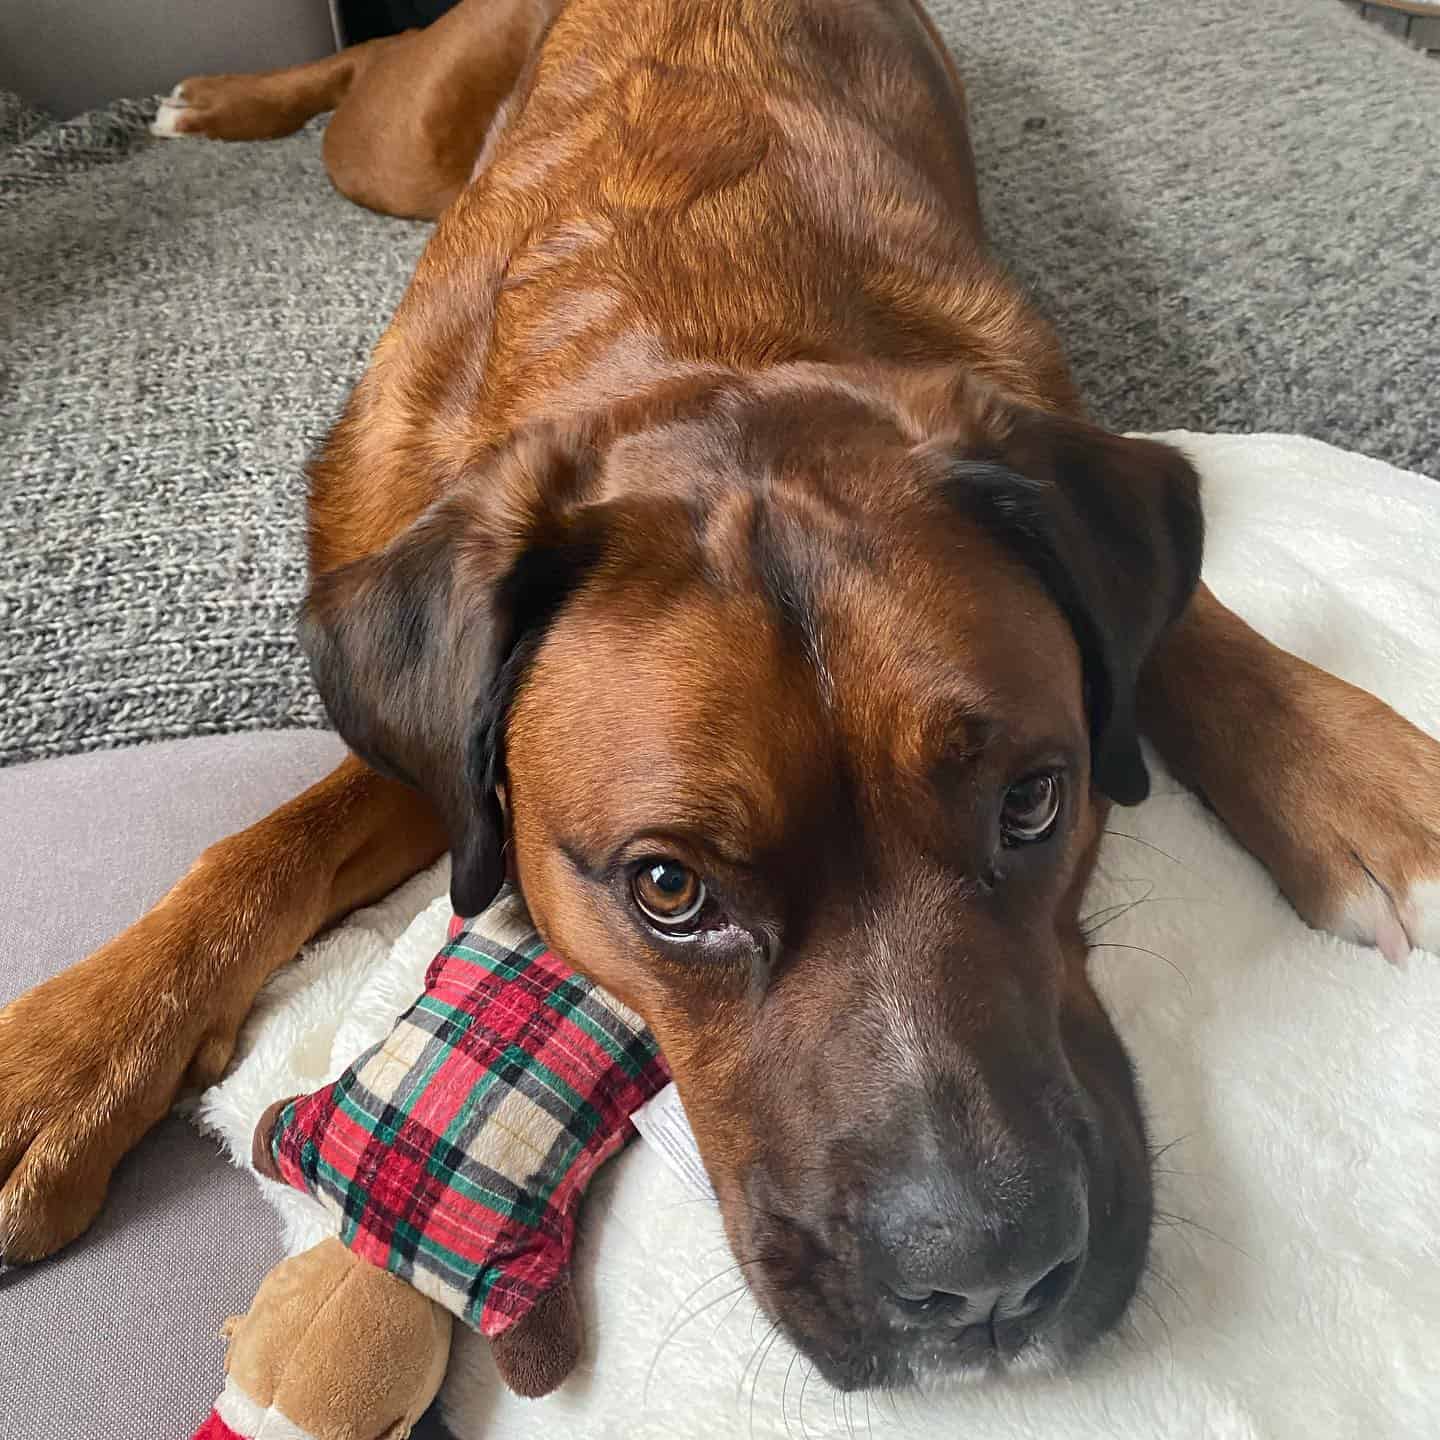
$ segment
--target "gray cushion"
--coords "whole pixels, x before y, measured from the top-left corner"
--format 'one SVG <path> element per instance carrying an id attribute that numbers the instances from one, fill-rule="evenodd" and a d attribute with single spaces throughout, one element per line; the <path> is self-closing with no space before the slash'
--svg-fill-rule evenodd
<path id="1" fill-rule="evenodd" d="M 235 1169 L 185 1122 L 172 1116 L 151 1134 L 117 1171 L 105 1211 L 86 1237 L 47 1263 L 13 1270 L 0 1279 L 0 1440 L 148 1440 L 188 1436 L 204 1417 L 224 1380 L 218 1328 L 226 1316 L 244 1311 L 265 1272 L 282 1257 L 278 1223 L 250 1178 Z M 172 742 L 0 769 L 0 885 L 0 1004 L 89 952 L 157 900 L 207 844 L 254 821 L 328 771 L 343 752 L 332 734 L 292 731 Z"/>

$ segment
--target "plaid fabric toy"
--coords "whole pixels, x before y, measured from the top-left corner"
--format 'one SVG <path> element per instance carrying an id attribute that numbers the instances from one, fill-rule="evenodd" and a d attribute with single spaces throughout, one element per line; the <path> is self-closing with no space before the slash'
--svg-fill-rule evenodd
<path id="1" fill-rule="evenodd" d="M 519 896 L 508 890 L 478 918 L 452 920 L 448 941 L 427 970 L 424 993 L 382 1042 L 357 1060 L 336 1082 L 309 1096 L 271 1106 L 255 1137 L 259 1168 L 317 1197 L 340 1221 L 340 1239 L 355 1254 L 397 1275 L 493 1340 L 530 1313 L 541 1299 L 567 1283 L 579 1202 L 596 1168 L 635 1133 L 629 1116 L 669 1080 L 663 1059 L 639 1016 L 555 958 L 535 931 Z"/>

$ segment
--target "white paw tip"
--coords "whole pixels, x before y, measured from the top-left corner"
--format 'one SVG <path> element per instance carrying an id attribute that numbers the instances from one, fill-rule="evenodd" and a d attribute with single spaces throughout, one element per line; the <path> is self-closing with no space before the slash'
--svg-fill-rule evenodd
<path id="1" fill-rule="evenodd" d="M 154 120 L 149 127 L 152 135 L 164 138 L 174 138 L 185 133 L 178 127 L 178 117 L 185 107 L 174 105 L 167 100 L 161 103 Z"/>
<path id="2" fill-rule="evenodd" d="M 1408 899 L 1409 913 L 1406 918 L 1406 929 L 1415 947 L 1440 956 L 1440 880 L 1412 882 Z"/>
<path id="3" fill-rule="evenodd" d="M 1412 882 L 1397 905 L 1390 892 L 1371 879 L 1362 893 L 1353 897 L 1345 907 L 1339 923 L 1333 927 L 1336 933 L 1348 940 L 1375 946 L 1392 965 L 1403 970 L 1413 949 L 1420 949 L 1440 954 L 1440 882 Z"/>

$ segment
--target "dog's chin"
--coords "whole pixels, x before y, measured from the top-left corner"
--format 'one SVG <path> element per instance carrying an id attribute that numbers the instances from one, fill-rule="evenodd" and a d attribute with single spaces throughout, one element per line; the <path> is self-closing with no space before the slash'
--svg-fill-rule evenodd
<path id="1" fill-rule="evenodd" d="M 1031 1338 L 1017 1350 L 1007 1353 L 991 1345 L 960 1341 L 927 1340 L 888 1352 L 864 1351 L 851 1354 L 818 1353 L 797 1340 L 795 1348 L 814 1363 L 819 1374 L 838 1391 L 919 1389 L 929 1392 L 951 1387 L 961 1388 L 984 1383 L 1008 1375 L 1057 1373 L 1067 1365 L 1063 1349 L 1047 1338 Z"/>

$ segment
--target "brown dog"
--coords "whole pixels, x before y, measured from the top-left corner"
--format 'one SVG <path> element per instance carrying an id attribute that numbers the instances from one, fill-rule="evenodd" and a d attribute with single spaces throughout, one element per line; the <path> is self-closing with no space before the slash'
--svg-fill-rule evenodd
<path id="1" fill-rule="evenodd" d="M 1073 1354 L 1121 1314 L 1143 1265 L 1150 1222 L 1150 1161 L 1127 1058 L 1088 982 L 1080 906 L 1109 803 L 1145 796 L 1140 729 L 1263 861 L 1306 920 L 1395 955 L 1440 937 L 1440 746 L 1376 700 L 1272 647 L 1197 585 L 1202 533 L 1194 471 L 1177 451 L 1085 424 L 1055 338 L 984 251 L 959 81 L 931 26 L 909 0 L 574 0 L 469 0 L 431 29 L 279 75 L 186 81 L 159 123 L 172 131 L 246 138 L 281 133 L 331 105 L 330 171 L 345 194 L 399 214 L 443 214 L 409 291 L 312 471 L 310 594 L 302 630 L 322 695 L 356 757 L 270 818 L 207 852 L 155 910 L 99 952 L 0 1013 L 0 1239 L 10 1260 L 46 1256 L 90 1223 L 116 1160 L 189 1085 L 218 1076 L 258 986 L 310 936 L 452 847 L 456 908 L 479 910 L 511 867 L 547 939 L 648 1018 L 668 1055 L 715 1183 L 734 1251 L 762 1304 L 836 1385 L 893 1384 L 930 1370 Z"/>

